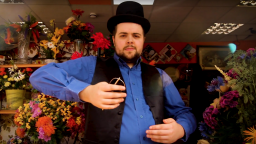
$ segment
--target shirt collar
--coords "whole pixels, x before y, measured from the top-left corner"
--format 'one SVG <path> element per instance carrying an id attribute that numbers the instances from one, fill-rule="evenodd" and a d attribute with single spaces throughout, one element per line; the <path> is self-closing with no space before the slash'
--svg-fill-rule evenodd
<path id="1" fill-rule="evenodd" d="M 126 62 L 122 59 L 115 53 L 114 54 L 114 59 L 118 64 L 120 66 L 129 67 Z M 136 62 L 136 63 L 133 67 L 133 68 L 140 69 L 140 67 L 141 57 L 139 57 L 137 61 Z"/>

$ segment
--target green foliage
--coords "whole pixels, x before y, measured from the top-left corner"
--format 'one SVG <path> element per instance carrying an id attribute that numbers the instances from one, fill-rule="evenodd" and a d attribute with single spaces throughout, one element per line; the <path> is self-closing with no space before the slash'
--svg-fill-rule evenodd
<path id="1" fill-rule="evenodd" d="M 46 57 L 46 59 L 54 59 L 54 52 L 49 48 L 45 49 L 47 48 L 42 47 L 44 53 Z"/>

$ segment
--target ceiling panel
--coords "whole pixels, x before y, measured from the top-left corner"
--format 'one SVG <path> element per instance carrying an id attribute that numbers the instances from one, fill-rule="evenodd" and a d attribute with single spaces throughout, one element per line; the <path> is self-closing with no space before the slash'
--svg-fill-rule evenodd
<path id="1" fill-rule="evenodd" d="M 176 29 L 179 25 L 179 23 L 151 23 L 151 27 L 148 33 L 149 34 L 172 34 Z"/>
<path id="2" fill-rule="evenodd" d="M 147 33 L 145 42 L 163 42 L 171 35 L 163 35 L 165 34 L 157 35 L 152 35 L 148 34 Z"/>
<path id="3" fill-rule="evenodd" d="M 249 23 L 256 23 L 256 16 L 254 20 L 253 18 L 253 20 L 248 22 Z"/>
<path id="4" fill-rule="evenodd" d="M 174 33 L 174 34 L 181 35 L 196 35 L 201 34 L 212 24 L 208 23 L 182 23 Z"/>
<path id="5" fill-rule="evenodd" d="M 68 0 L 23 0 L 25 4 L 32 5 L 69 5 L 69 4 Z"/>
<path id="6" fill-rule="evenodd" d="M 240 36 L 232 35 L 225 35 L 224 37 L 219 40 L 220 41 L 232 41 L 243 40 L 249 35 L 238 35 Z"/>
<path id="7" fill-rule="evenodd" d="M 245 24 L 229 34 L 232 35 L 245 35 L 250 34 L 250 30 L 248 29 L 253 28 L 255 31 L 256 29 L 256 23 L 252 24 Z"/>
<path id="8" fill-rule="evenodd" d="M 224 37 L 226 36 L 224 35 L 201 35 L 193 41 L 198 42 L 214 42 L 218 41 Z"/>
<path id="9" fill-rule="evenodd" d="M 165 42 L 192 42 L 200 35 L 181 35 L 173 34 L 172 36 L 168 38 Z"/>
<path id="10" fill-rule="evenodd" d="M 223 22 L 221 23 L 225 22 L 240 23 L 246 23 L 251 21 L 256 18 L 256 9 L 255 7 L 249 8 L 251 7 L 236 7 L 232 9 L 228 12 L 223 17 L 216 21 L 217 22 Z"/>
<path id="11" fill-rule="evenodd" d="M 112 6 L 106 5 L 72 5 L 71 8 L 74 9 L 80 9 L 84 11 L 83 15 L 81 16 L 80 20 L 86 22 L 107 22 L 107 21 L 112 15 Z M 90 13 L 92 13 L 92 12 L 97 14 L 97 17 L 93 19 L 94 18 L 90 18 Z"/>
<path id="12" fill-rule="evenodd" d="M 151 16 L 149 20 L 152 22 L 182 22 L 186 17 L 189 13 L 193 7 L 176 7 L 160 6 L 154 6 Z"/>
<path id="13" fill-rule="evenodd" d="M 35 5 L 29 5 L 30 8 L 41 18 L 44 23 L 48 22 L 52 19 L 55 19 L 56 22 L 61 22 L 65 23 L 65 20 L 71 16 L 72 14 L 72 12 L 69 6 L 67 5 Z"/>
<path id="14" fill-rule="evenodd" d="M 110 36 L 109 35 L 110 33 L 107 28 L 107 23 L 105 22 L 103 23 L 92 23 L 92 26 L 93 24 L 95 28 L 93 33 L 100 32 L 104 35 L 104 37 Z"/>
<path id="15" fill-rule="evenodd" d="M 68 0 L 71 5 L 75 4 L 88 5 L 112 5 L 113 3 L 113 1 L 111 0 Z"/>
<path id="16" fill-rule="evenodd" d="M 216 20 L 220 19 L 223 15 L 231 9 L 231 7 L 195 7 L 186 18 L 184 21 L 185 22 L 212 22 L 212 23 L 216 22 Z"/>
<path id="17" fill-rule="evenodd" d="M 235 7 L 239 2 L 239 0 L 200 0 L 198 4 L 195 6 L 202 6 L 211 7 L 220 6 L 218 7 L 228 6 L 228 7 L 230 6 Z"/>
<path id="18" fill-rule="evenodd" d="M 175 7 L 173 6 L 180 7 L 192 7 L 196 5 L 200 0 L 155 0 L 154 5 L 157 6 L 162 6 Z"/>
<path id="19" fill-rule="evenodd" d="M 152 11 L 153 6 L 147 6 L 143 5 L 144 15 L 145 18 L 149 19 L 150 15 Z M 116 10 L 118 6 L 119 5 L 114 5 L 113 8 L 113 15 L 116 15 Z"/>

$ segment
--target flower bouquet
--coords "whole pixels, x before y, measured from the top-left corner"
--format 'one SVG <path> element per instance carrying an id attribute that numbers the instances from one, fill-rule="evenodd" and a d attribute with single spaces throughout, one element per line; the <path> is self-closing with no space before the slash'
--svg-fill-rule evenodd
<path id="1" fill-rule="evenodd" d="M 72 16 L 66 20 L 66 24 L 67 26 L 63 28 L 67 34 L 71 41 L 72 42 L 77 39 L 79 39 L 86 43 L 90 42 L 91 40 L 91 33 L 93 33 L 94 27 L 91 23 L 84 23 L 79 20 L 80 16 L 82 16 L 82 15 L 84 11 L 83 11 L 79 9 L 75 9 L 77 10 L 72 10 L 72 12 L 74 16 Z"/>
<path id="2" fill-rule="evenodd" d="M 224 78 L 220 77 L 213 79 L 211 83 L 208 87 L 208 92 L 219 91 L 219 98 L 216 98 L 212 104 L 204 111 L 203 115 L 204 121 L 200 123 L 199 129 L 204 139 L 211 143 L 226 144 L 230 144 L 247 142 L 254 144 L 256 143 L 256 131 L 254 127 L 256 124 L 256 82 L 256 51 L 253 47 L 247 50 L 248 51 L 238 50 L 234 53 L 230 53 L 226 59 L 228 60 L 227 65 L 228 72 L 223 71 L 216 66 L 215 66 L 218 71 L 224 76 Z"/>
<path id="3" fill-rule="evenodd" d="M 85 126 L 82 122 L 85 121 L 85 116 L 83 112 L 83 105 L 76 102 L 65 101 L 46 95 L 42 94 L 37 96 L 39 97 L 27 103 L 22 106 L 20 106 L 15 115 L 14 120 L 15 123 L 18 127 L 16 131 L 17 135 L 21 138 L 23 138 L 26 136 L 30 137 L 32 141 L 36 142 L 40 141 L 44 143 L 60 143 L 61 140 L 68 142 L 64 137 L 70 137 L 73 139 L 76 137 L 75 141 L 80 139 L 77 139 L 79 134 L 83 134 Z"/>
<path id="4" fill-rule="evenodd" d="M 55 28 L 55 24 L 51 24 L 54 23 L 54 20 L 52 20 L 51 19 L 50 24 L 54 26 L 55 31 L 53 35 L 53 33 L 48 33 L 47 36 L 48 40 L 41 40 L 39 43 L 40 48 L 42 48 L 43 52 L 42 50 L 42 53 L 40 53 L 45 55 L 47 59 L 56 59 L 56 55 L 60 52 L 60 48 L 61 49 L 65 46 L 64 41 L 61 41 L 61 38 L 63 34 L 64 36 L 64 31 L 63 29 Z"/>

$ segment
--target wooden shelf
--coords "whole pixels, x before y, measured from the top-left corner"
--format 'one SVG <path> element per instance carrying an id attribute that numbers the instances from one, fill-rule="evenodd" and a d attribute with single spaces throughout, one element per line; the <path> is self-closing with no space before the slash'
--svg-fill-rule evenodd
<path id="1" fill-rule="evenodd" d="M 16 112 L 16 110 L 0 110 L 0 114 L 15 114 Z"/>
<path id="2" fill-rule="evenodd" d="M 30 67 L 41 67 L 47 64 L 17 64 L 15 65 L 19 68 Z M 0 65 L 0 67 L 7 68 L 12 67 L 12 65 Z"/>

